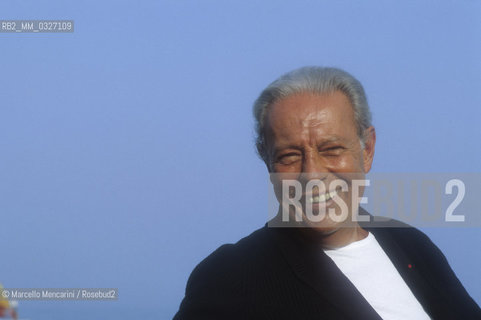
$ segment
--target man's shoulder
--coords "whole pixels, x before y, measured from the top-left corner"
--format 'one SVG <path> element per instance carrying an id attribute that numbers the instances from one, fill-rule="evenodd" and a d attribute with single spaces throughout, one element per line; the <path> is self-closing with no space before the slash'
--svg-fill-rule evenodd
<path id="1" fill-rule="evenodd" d="M 402 241 L 402 243 L 410 245 L 415 243 L 419 244 L 424 243 L 428 245 L 432 245 L 432 243 L 428 236 L 425 233 L 413 226 L 403 222 L 395 219 L 387 218 L 380 216 L 371 216 L 371 221 L 361 226 L 371 232 L 376 236 L 384 237 L 388 236 L 393 239 L 398 241 Z"/>
<path id="2" fill-rule="evenodd" d="M 429 284 L 428 288 L 432 288 L 431 295 L 444 299 L 450 304 L 444 309 L 455 313 L 445 314 L 446 318 L 478 319 L 481 311 L 477 305 L 467 292 L 450 266 L 445 256 L 441 251 L 424 232 L 412 226 L 396 220 L 390 220 L 381 228 L 374 228 L 370 229 L 390 257 L 399 262 L 398 258 L 403 255 L 409 259 L 409 263 L 418 276 L 417 282 L 411 286 L 420 287 L 419 278 Z M 398 271 L 404 268 L 398 265 Z"/>
<path id="3" fill-rule="evenodd" d="M 269 260 L 268 253 L 273 251 L 270 239 L 269 230 L 265 227 L 257 230 L 233 244 L 225 244 L 219 247 L 196 266 L 189 277 L 186 288 L 185 295 L 179 310 L 174 319 L 242 319 L 249 318 L 245 314 L 249 296 L 248 292 L 254 282 L 259 279 L 262 268 L 259 268 L 260 264 L 265 263 Z"/>
<path id="4" fill-rule="evenodd" d="M 272 256 L 276 250 L 270 231 L 266 226 L 255 231 L 233 244 L 224 244 L 218 248 L 198 264 L 193 271 L 189 279 L 187 287 L 191 289 L 195 290 L 194 286 L 219 286 L 220 284 L 227 283 L 234 286 L 237 279 L 240 283 L 247 273 L 251 273 L 261 269 L 258 268 L 264 264 L 272 262 Z"/>
<path id="5" fill-rule="evenodd" d="M 438 270 L 441 265 L 450 268 L 447 260 L 441 251 L 424 232 L 406 223 L 394 219 L 378 220 L 382 223 L 375 223 L 366 228 L 368 231 L 372 232 L 385 251 L 389 254 L 395 253 L 401 251 L 410 258 L 415 260 L 426 266 L 426 271 L 430 268 L 437 266 Z"/>
<path id="6" fill-rule="evenodd" d="M 225 260 L 226 263 L 244 261 L 257 258 L 257 256 L 270 249 L 273 243 L 271 237 L 269 229 L 265 226 L 254 231 L 247 236 L 234 243 L 223 244 L 203 260 L 201 264 L 209 265 L 215 263 L 224 262 Z"/>

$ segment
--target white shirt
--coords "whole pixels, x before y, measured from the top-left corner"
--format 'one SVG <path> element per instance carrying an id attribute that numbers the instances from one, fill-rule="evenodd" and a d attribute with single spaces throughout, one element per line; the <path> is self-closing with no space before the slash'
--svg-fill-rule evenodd
<path id="1" fill-rule="evenodd" d="M 347 246 L 331 250 L 323 250 L 334 261 L 337 266 L 352 283 L 380 316 L 385 320 L 403 320 L 408 319 L 412 320 L 431 319 L 429 317 L 404 281 L 397 270 L 394 266 L 389 258 L 380 246 L 373 234 L 369 232 L 368 236 L 361 240 L 351 243 Z"/>

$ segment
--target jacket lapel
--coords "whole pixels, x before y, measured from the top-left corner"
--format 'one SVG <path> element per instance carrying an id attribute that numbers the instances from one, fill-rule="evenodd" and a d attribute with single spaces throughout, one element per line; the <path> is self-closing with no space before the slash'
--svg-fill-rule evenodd
<path id="1" fill-rule="evenodd" d="M 436 313 L 432 306 L 440 305 L 441 301 L 436 300 L 436 295 L 430 285 L 418 271 L 416 266 L 416 262 L 412 260 L 392 236 L 388 228 L 364 228 L 373 233 L 383 250 L 388 256 L 395 267 L 409 288 L 428 314 L 432 317 Z"/>
<path id="2" fill-rule="evenodd" d="M 406 229 L 412 227 L 398 221 L 389 219 L 384 219 L 380 217 L 375 218 L 360 206 L 360 214 L 369 215 L 373 222 L 365 224 L 361 223 L 362 227 L 372 233 L 399 273 L 416 298 L 430 316 L 435 318 L 439 317 L 443 318 L 443 313 L 436 309 L 436 306 L 443 305 L 443 302 L 437 299 L 437 295 L 432 286 L 428 283 L 423 275 L 419 271 L 414 260 L 410 257 L 406 251 L 401 245 L 402 241 L 393 237 L 392 229 Z M 417 250 L 417 248 L 410 248 L 413 250 Z"/>
<path id="3" fill-rule="evenodd" d="M 299 234 L 299 229 L 287 228 L 280 228 L 271 231 L 276 235 L 277 243 L 284 257 L 291 267 L 293 271 L 301 281 L 312 287 L 323 298 L 338 308 L 340 313 L 345 314 L 348 318 L 357 319 L 381 320 L 381 318 L 350 281 L 338 268 L 332 260 L 318 247 L 305 241 Z"/>

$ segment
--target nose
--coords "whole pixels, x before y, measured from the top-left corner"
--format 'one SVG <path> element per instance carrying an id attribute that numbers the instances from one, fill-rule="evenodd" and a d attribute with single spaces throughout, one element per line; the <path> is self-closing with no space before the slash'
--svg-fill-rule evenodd
<path id="1" fill-rule="evenodd" d="M 327 169 L 323 160 L 317 152 L 310 152 L 305 154 L 302 165 L 302 171 L 300 174 L 300 180 L 307 182 L 314 179 L 325 180 L 327 173 Z"/>

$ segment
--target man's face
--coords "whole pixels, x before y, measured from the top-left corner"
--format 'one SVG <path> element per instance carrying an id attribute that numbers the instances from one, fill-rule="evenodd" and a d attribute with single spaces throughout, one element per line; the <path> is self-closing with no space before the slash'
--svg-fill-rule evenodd
<path id="1" fill-rule="evenodd" d="M 357 209 L 359 203 L 352 200 L 352 192 L 351 183 L 352 179 L 363 179 L 366 173 L 370 170 L 374 151 L 375 137 L 374 128 L 367 129 L 367 136 L 366 147 L 362 150 L 353 111 L 350 100 L 340 91 L 320 95 L 309 93 L 294 95 L 281 100 L 270 106 L 266 118 L 266 143 L 269 160 L 268 164 L 277 197 L 280 199 L 282 193 L 281 189 L 282 179 L 294 179 L 300 182 L 303 187 L 303 194 L 300 201 L 304 212 L 308 201 L 314 213 L 332 208 L 336 214 L 340 214 L 340 207 L 334 198 L 338 197 L 346 203 L 349 218 L 352 214 L 352 208 Z M 327 234 L 334 232 L 344 224 L 328 218 L 318 223 L 309 225 Z M 306 183 L 314 179 L 323 180 L 327 190 L 322 190 L 315 187 L 311 190 L 305 190 Z M 332 187 L 331 182 L 339 179 L 346 182 L 349 190 L 343 191 L 338 187 Z"/>

